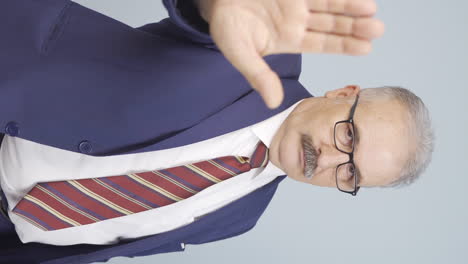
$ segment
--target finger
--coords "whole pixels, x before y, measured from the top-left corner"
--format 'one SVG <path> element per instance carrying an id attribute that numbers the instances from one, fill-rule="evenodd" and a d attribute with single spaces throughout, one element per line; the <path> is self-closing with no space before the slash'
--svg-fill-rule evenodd
<path id="1" fill-rule="evenodd" d="M 269 66 L 264 60 L 261 55 L 256 52 L 254 48 L 248 48 L 244 49 L 238 48 L 223 52 L 226 57 L 233 65 L 247 80 L 254 90 L 258 92 L 268 107 L 273 109 L 279 106 L 283 100 L 284 97 L 282 84 L 278 76 Z"/>
<path id="2" fill-rule="evenodd" d="M 355 18 L 347 16 L 339 15 L 335 15 L 327 13 L 311 13 L 308 20 L 307 24 L 307 28 L 312 31 L 316 31 L 336 34 L 343 35 L 350 35 L 355 36 L 360 38 L 371 39 L 379 37 L 383 34 L 384 30 L 384 24 L 379 20 L 372 18 Z"/>
<path id="3" fill-rule="evenodd" d="M 352 16 L 373 16 L 376 12 L 377 8 L 376 4 L 374 0 L 307 0 L 308 6 L 310 11 L 319 12 L 325 12 L 337 14 L 344 14 Z"/>
<path id="4" fill-rule="evenodd" d="M 364 18 L 360 19 L 356 19 L 354 23 L 352 35 L 358 37 L 367 39 L 371 39 L 380 37 L 384 34 L 385 28 L 385 26 L 383 22 L 379 20 L 371 18 Z"/>
<path id="5" fill-rule="evenodd" d="M 364 55 L 370 52 L 372 47 L 370 40 L 361 39 L 350 36 L 345 36 L 319 32 L 307 32 L 303 40 L 301 50 L 302 48 L 302 52 L 323 53 L 331 53 L 353 55 Z"/>

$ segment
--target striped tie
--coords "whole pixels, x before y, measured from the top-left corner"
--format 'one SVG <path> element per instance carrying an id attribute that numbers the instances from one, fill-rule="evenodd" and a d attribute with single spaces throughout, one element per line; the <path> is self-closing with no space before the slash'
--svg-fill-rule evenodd
<path id="1" fill-rule="evenodd" d="M 268 162 L 268 150 L 263 143 L 259 142 L 251 158 L 236 156 L 227 156 L 173 168 L 116 176 L 101 177 L 92 179 L 87 179 L 51 182 L 39 183 L 24 197 L 20 201 L 13 210 L 13 212 L 37 227 L 46 231 L 56 230 L 99 222 L 104 220 L 128 215 L 168 205 L 187 198 L 214 184 L 248 171 L 253 168 L 265 167 Z"/>

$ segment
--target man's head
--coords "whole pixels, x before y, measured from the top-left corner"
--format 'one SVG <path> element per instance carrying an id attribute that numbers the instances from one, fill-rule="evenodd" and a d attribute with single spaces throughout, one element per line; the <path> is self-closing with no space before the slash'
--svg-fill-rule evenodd
<path id="1" fill-rule="evenodd" d="M 346 147 L 350 143 L 350 139 L 354 139 L 354 159 L 355 169 L 359 172 L 358 185 L 363 187 L 380 186 L 392 186 L 408 184 L 414 181 L 427 166 L 430 160 L 433 147 L 433 135 L 428 112 L 420 98 L 406 89 L 395 87 L 389 87 L 361 89 L 357 86 L 349 86 L 328 92 L 322 97 L 314 97 L 303 100 L 285 120 L 275 135 L 270 147 L 270 158 L 271 162 L 286 172 L 289 177 L 299 181 L 321 186 L 337 187 L 336 170 L 337 166 L 349 161 L 350 156 L 338 150 L 335 144 Z M 356 95 L 360 95 L 353 115 L 354 134 L 348 122 L 335 127 L 336 122 L 349 119 L 351 109 L 356 100 Z M 349 179 L 345 176 L 353 174 L 338 173 L 338 182 L 346 185 Z"/>

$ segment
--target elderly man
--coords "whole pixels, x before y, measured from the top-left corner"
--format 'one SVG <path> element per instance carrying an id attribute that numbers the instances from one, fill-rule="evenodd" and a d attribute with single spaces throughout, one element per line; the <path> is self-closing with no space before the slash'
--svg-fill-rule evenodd
<path id="1" fill-rule="evenodd" d="M 199 244 L 239 235 L 253 228 L 285 174 L 296 180 L 320 186 L 336 187 L 341 191 L 356 195 L 360 187 L 398 185 L 412 182 L 426 168 L 432 150 L 429 117 L 422 101 L 408 90 L 395 87 L 361 90 L 359 86 L 351 85 L 328 92 L 322 97 L 312 97 L 298 81 L 300 70 L 300 55 L 262 56 L 279 53 L 322 52 L 352 54 L 365 54 L 370 50 L 371 40 L 383 32 L 382 22 L 374 19 L 375 5 L 372 1 L 358 0 L 263 1 L 237 0 L 164 1 L 171 18 L 137 28 L 132 28 L 67 0 L 11 0 L 3 3 L 0 12 L 2 40 L 0 119 L 5 128 L 0 154 L 1 163 L 0 178 L 3 214 L 0 218 L 0 263 L 78 263 L 103 261 L 115 256 L 139 256 L 183 250 L 186 244 Z"/>

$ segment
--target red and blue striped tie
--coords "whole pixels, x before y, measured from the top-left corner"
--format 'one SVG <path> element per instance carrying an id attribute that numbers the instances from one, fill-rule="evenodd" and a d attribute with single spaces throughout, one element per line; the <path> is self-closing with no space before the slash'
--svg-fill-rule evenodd
<path id="1" fill-rule="evenodd" d="M 116 176 L 101 177 L 92 179 L 87 179 L 38 183 L 16 206 L 12 211 L 37 227 L 47 231 L 56 230 L 95 223 L 104 220 L 128 215 L 164 206 L 190 197 L 195 194 L 212 185 L 255 168 L 264 167 L 268 162 L 268 150 L 263 143 L 259 142 L 251 158 L 236 156 L 226 156 L 182 166 L 159 170 Z"/>

